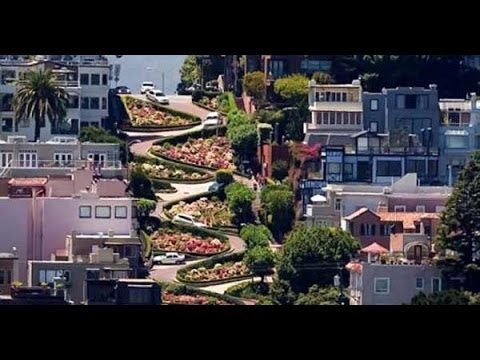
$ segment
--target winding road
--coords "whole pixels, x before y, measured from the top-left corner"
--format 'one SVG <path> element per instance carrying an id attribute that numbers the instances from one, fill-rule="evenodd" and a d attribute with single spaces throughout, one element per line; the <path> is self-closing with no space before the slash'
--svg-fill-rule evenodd
<path id="1" fill-rule="evenodd" d="M 129 139 L 137 139 L 141 141 L 130 146 L 130 151 L 136 155 L 148 156 L 148 151 L 155 141 L 168 136 L 175 136 L 202 129 L 202 125 L 197 126 L 184 130 L 162 131 L 153 133 L 127 132 Z M 172 201 L 178 201 L 185 197 L 202 193 L 207 191 L 212 182 L 200 184 L 183 184 L 170 182 L 178 191 L 172 194 L 160 194 L 160 199 L 157 204 L 157 208 L 152 215 L 159 217 L 163 209 L 163 204 Z M 191 102 L 191 97 L 187 96 L 169 96 L 170 101 L 170 105 L 166 106 L 172 109 L 192 114 L 203 119 L 209 112 L 209 111 L 197 106 Z M 193 260 L 181 265 L 155 265 L 152 269 L 150 273 L 151 278 L 170 282 L 175 281 L 177 271 L 186 266 L 201 261 L 199 260 Z M 237 236 L 227 235 L 229 239 L 231 247 L 231 252 L 242 252 L 245 248 L 245 243 Z M 249 179 L 235 175 L 235 179 L 250 186 L 252 185 Z M 141 95 L 133 95 L 134 97 L 145 100 L 145 96 Z"/>

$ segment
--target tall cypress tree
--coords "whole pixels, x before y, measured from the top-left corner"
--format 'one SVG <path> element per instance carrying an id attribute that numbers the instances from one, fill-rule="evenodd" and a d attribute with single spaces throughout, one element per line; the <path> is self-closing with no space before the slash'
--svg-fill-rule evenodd
<path id="1" fill-rule="evenodd" d="M 448 200 L 446 208 L 441 216 L 441 225 L 438 238 L 438 246 L 445 251 L 439 264 L 444 270 L 445 276 L 451 280 L 455 278 L 460 280 L 463 288 L 473 291 L 480 291 L 480 150 L 472 154 L 470 159 L 460 174 L 452 194 Z"/>

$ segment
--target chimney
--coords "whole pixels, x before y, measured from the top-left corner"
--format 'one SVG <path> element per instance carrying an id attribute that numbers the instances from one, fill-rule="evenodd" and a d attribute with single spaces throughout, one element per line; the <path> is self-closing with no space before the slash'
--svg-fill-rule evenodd
<path id="1" fill-rule="evenodd" d="M 470 93 L 471 109 L 473 111 L 477 109 L 476 103 L 477 101 L 476 97 L 476 93 L 475 92 L 471 92 L 473 93 Z"/>

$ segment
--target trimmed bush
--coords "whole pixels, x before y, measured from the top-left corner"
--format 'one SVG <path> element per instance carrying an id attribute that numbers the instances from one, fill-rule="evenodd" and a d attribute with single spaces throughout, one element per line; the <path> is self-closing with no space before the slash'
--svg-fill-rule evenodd
<path id="1" fill-rule="evenodd" d="M 202 90 L 194 90 L 192 94 L 192 101 L 195 102 L 199 102 L 205 97 L 209 98 L 210 99 L 218 96 L 221 94 L 218 92 L 210 92 Z"/>
<path id="2" fill-rule="evenodd" d="M 227 185 L 233 182 L 234 180 L 232 171 L 227 169 L 218 169 L 215 174 L 217 184 L 218 183 Z"/>
<path id="3" fill-rule="evenodd" d="M 174 188 L 169 182 L 162 180 L 160 180 L 153 178 L 151 179 L 153 188 L 156 190 L 174 189 Z"/>
<path id="4" fill-rule="evenodd" d="M 219 96 L 219 108 L 221 112 L 228 113 L 234 110 L 238 110 L 237 104 L 236 103 L 235 98 L 232 92 L 225 92 Z"/>
<path id="5" fill-rule="evenodd" d="M 268 302 L 272 305 L 274 304 L 269 295 L 270 285 L 267 283 L 260 283 L 244 282 L 239 284 L 232 286 L 225 290 L 225 294 L 232 295 L 230 296 L 246 299 L 251 299 Z"/>

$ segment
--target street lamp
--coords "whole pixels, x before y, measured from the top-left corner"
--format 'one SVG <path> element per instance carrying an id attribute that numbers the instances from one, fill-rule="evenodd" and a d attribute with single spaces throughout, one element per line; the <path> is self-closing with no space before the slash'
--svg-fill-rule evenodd
<path id="1" fill-rule="evenodd" d="M 141 143 L 142 141 L 138 139 L 136 139 L 125 143 L 125 154 L 126 160 L 127 174 L 127 181 L 129 181 L 129 149 L 131 145 L 137 143 Z"/>

